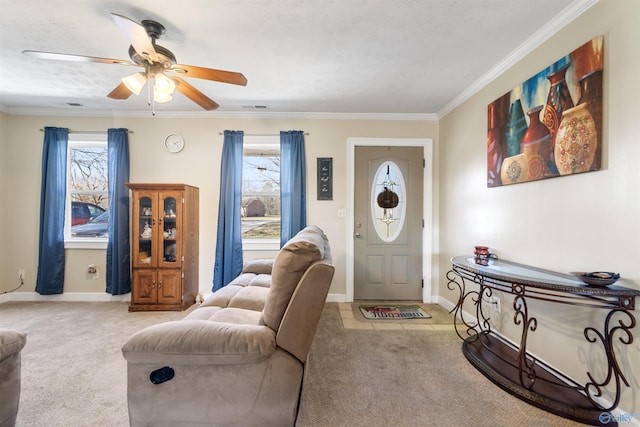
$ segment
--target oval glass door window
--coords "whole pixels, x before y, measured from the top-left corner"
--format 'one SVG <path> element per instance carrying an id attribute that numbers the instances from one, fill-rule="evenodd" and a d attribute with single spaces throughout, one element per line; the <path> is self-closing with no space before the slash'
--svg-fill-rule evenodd
<path id="1" fill-rule="evenodd" d="M 386 161 L 381 164 L 374 176 L 371 193 L 371 209 L 372 221 L 377 234 L 382 241 L 387 242 L 392 242 L 397 238 L 403 226 L 405 218 L 406 195 L 404 179 L 402 173 L 397 164 L 391 161 Z"/>

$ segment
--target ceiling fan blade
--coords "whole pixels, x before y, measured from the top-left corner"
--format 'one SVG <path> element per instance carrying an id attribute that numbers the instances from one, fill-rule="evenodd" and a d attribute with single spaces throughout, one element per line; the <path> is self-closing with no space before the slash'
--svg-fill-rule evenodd
<path id="1" fill-rule="evenodd" d="M 116 99 L 128 99 L 132 94 L 132 92 L 128 89 L 124 83 L 120 83 L 117 87 L 112 90 L 108 95 L 109 98 Z"/>
<path id="2" fill-rule="evenodd" d="M 131 65 L 138 66 L 132 62 L 125 60 L 80 55 L 49 52 L 25 50 L 21 53 L 25 55 L 36 58 L 41 59 L 59 60 L 75 62 L 84 62 L 105 63 L 110 64 Z"/>
<path id="3" fill-rule="evenodd" d="M 136 52 L 145 58 L 154 63 L 159 61 L 159 58 L 151 40 L 145 28 L 140 24 L 124 16 L 113 13 L 110 14 L 119 27 L 125 34 L 131 43 Z"/>
<path id="4" fill-rule="evenodd" d="M 218 109 L 219 105 L 217 103 L 209 98 L 200 91 L 188 83 L 184 80 L 175 76 L 170 77 L 177 83 L 176 88 L 177 90 L 207 111 Z"/>
<path id="5" fill-rule="evenodd" d="M 171 70 L 182 75 L 187 77 L 203 79 L 245 86 L 247 85 L 247 79 L 243 74 L 234 72 L 207 68 L 187 65 L 179 64 L 171 66 Z"/>

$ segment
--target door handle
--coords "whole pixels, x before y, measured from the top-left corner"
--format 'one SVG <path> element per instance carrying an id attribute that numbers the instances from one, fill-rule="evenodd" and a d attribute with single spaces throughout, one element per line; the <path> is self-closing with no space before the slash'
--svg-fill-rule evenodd
<path id="1" fill-rule="evenodd" d="M 356 231 L 355 236 L 356 238 L 360 238 L 361 236 L 361 234 L 357 232 Z"/>

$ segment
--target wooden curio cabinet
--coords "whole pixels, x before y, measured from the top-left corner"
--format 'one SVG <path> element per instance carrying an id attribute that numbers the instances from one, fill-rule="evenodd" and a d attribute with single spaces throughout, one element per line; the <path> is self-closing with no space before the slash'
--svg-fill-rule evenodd
<path id="1" fill-rule="evenodd" d="M 128 187 L 132 193 L 132 238 L 131 242 L 132 282 L 132 293 L 129 311 L 172 310 L 179 311 L 187 308 L 194 303 L 198 291 L 199 257 L 199 192 L 198 188 L 182 184 L 144 184 L 128 183 Z"/>

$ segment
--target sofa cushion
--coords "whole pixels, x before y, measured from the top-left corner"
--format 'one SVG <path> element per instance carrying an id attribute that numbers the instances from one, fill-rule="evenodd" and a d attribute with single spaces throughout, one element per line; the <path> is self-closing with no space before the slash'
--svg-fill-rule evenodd
<path id="1" fill-rule="evenodd" d="M 230 300 L 242 289 L 244 289 L 244 286 L 234 285 L 229 284 L 210 295 L 201 305 L 201 307 L 215 306 L 220 307 L 224 307 L 228 306 Z"/>
<path id="2" fill-rule="evenodd" d="M 242 273 L 266 274 L 270 275 L 272 271 L 273 259 L 258 259 L 254 260 L 249 260 L 244 263 Z"/>
<path id="3" fill-rule="evenodd" d="M 229 307 L 218 311 L 211 316 L 208 320 L 219 322 L 244 325 L 261 325 L 261 312 L 247 309 Z"/>
<path id="4" fill-rule="evenodd" d="M 279 252 L 274 261 L 272 271 L 272 283 L 266 298 L 262 315 L 263 323 L 277 332 L 290 299 L 300 279 L 311 264 L 322 259 L 324 255 L 324 244 L 325 236 L 317 226 L 309 226 L 288 241 Z"/>
<path id="5" fill-rule="evenodd" d="M 247 286 L 237 292 L 229 302 L 228 307 L 233 307 L 258 311 L 261 312 L 264 307 L 266 297 L 269 291 L 269 287 L 257 286 Z"/>
<path id="6" fill-rule="evenodd" d="M 195 320 L 193 319 L 202 320 L 209 320 L 213 315 L 216 312 L 224 308 L 217 306 L 206 306 L 202 305 L 194 310 L 185 317 L 185 319 Z"/>
<path id="7" fill-rule="evenodd" d="M 271 274 L 257 274 L 250 282 L 248 286 L 256 286 L 265 287 L 267 288 L 271 286 L 272 279 L 271 278 Z"/>

